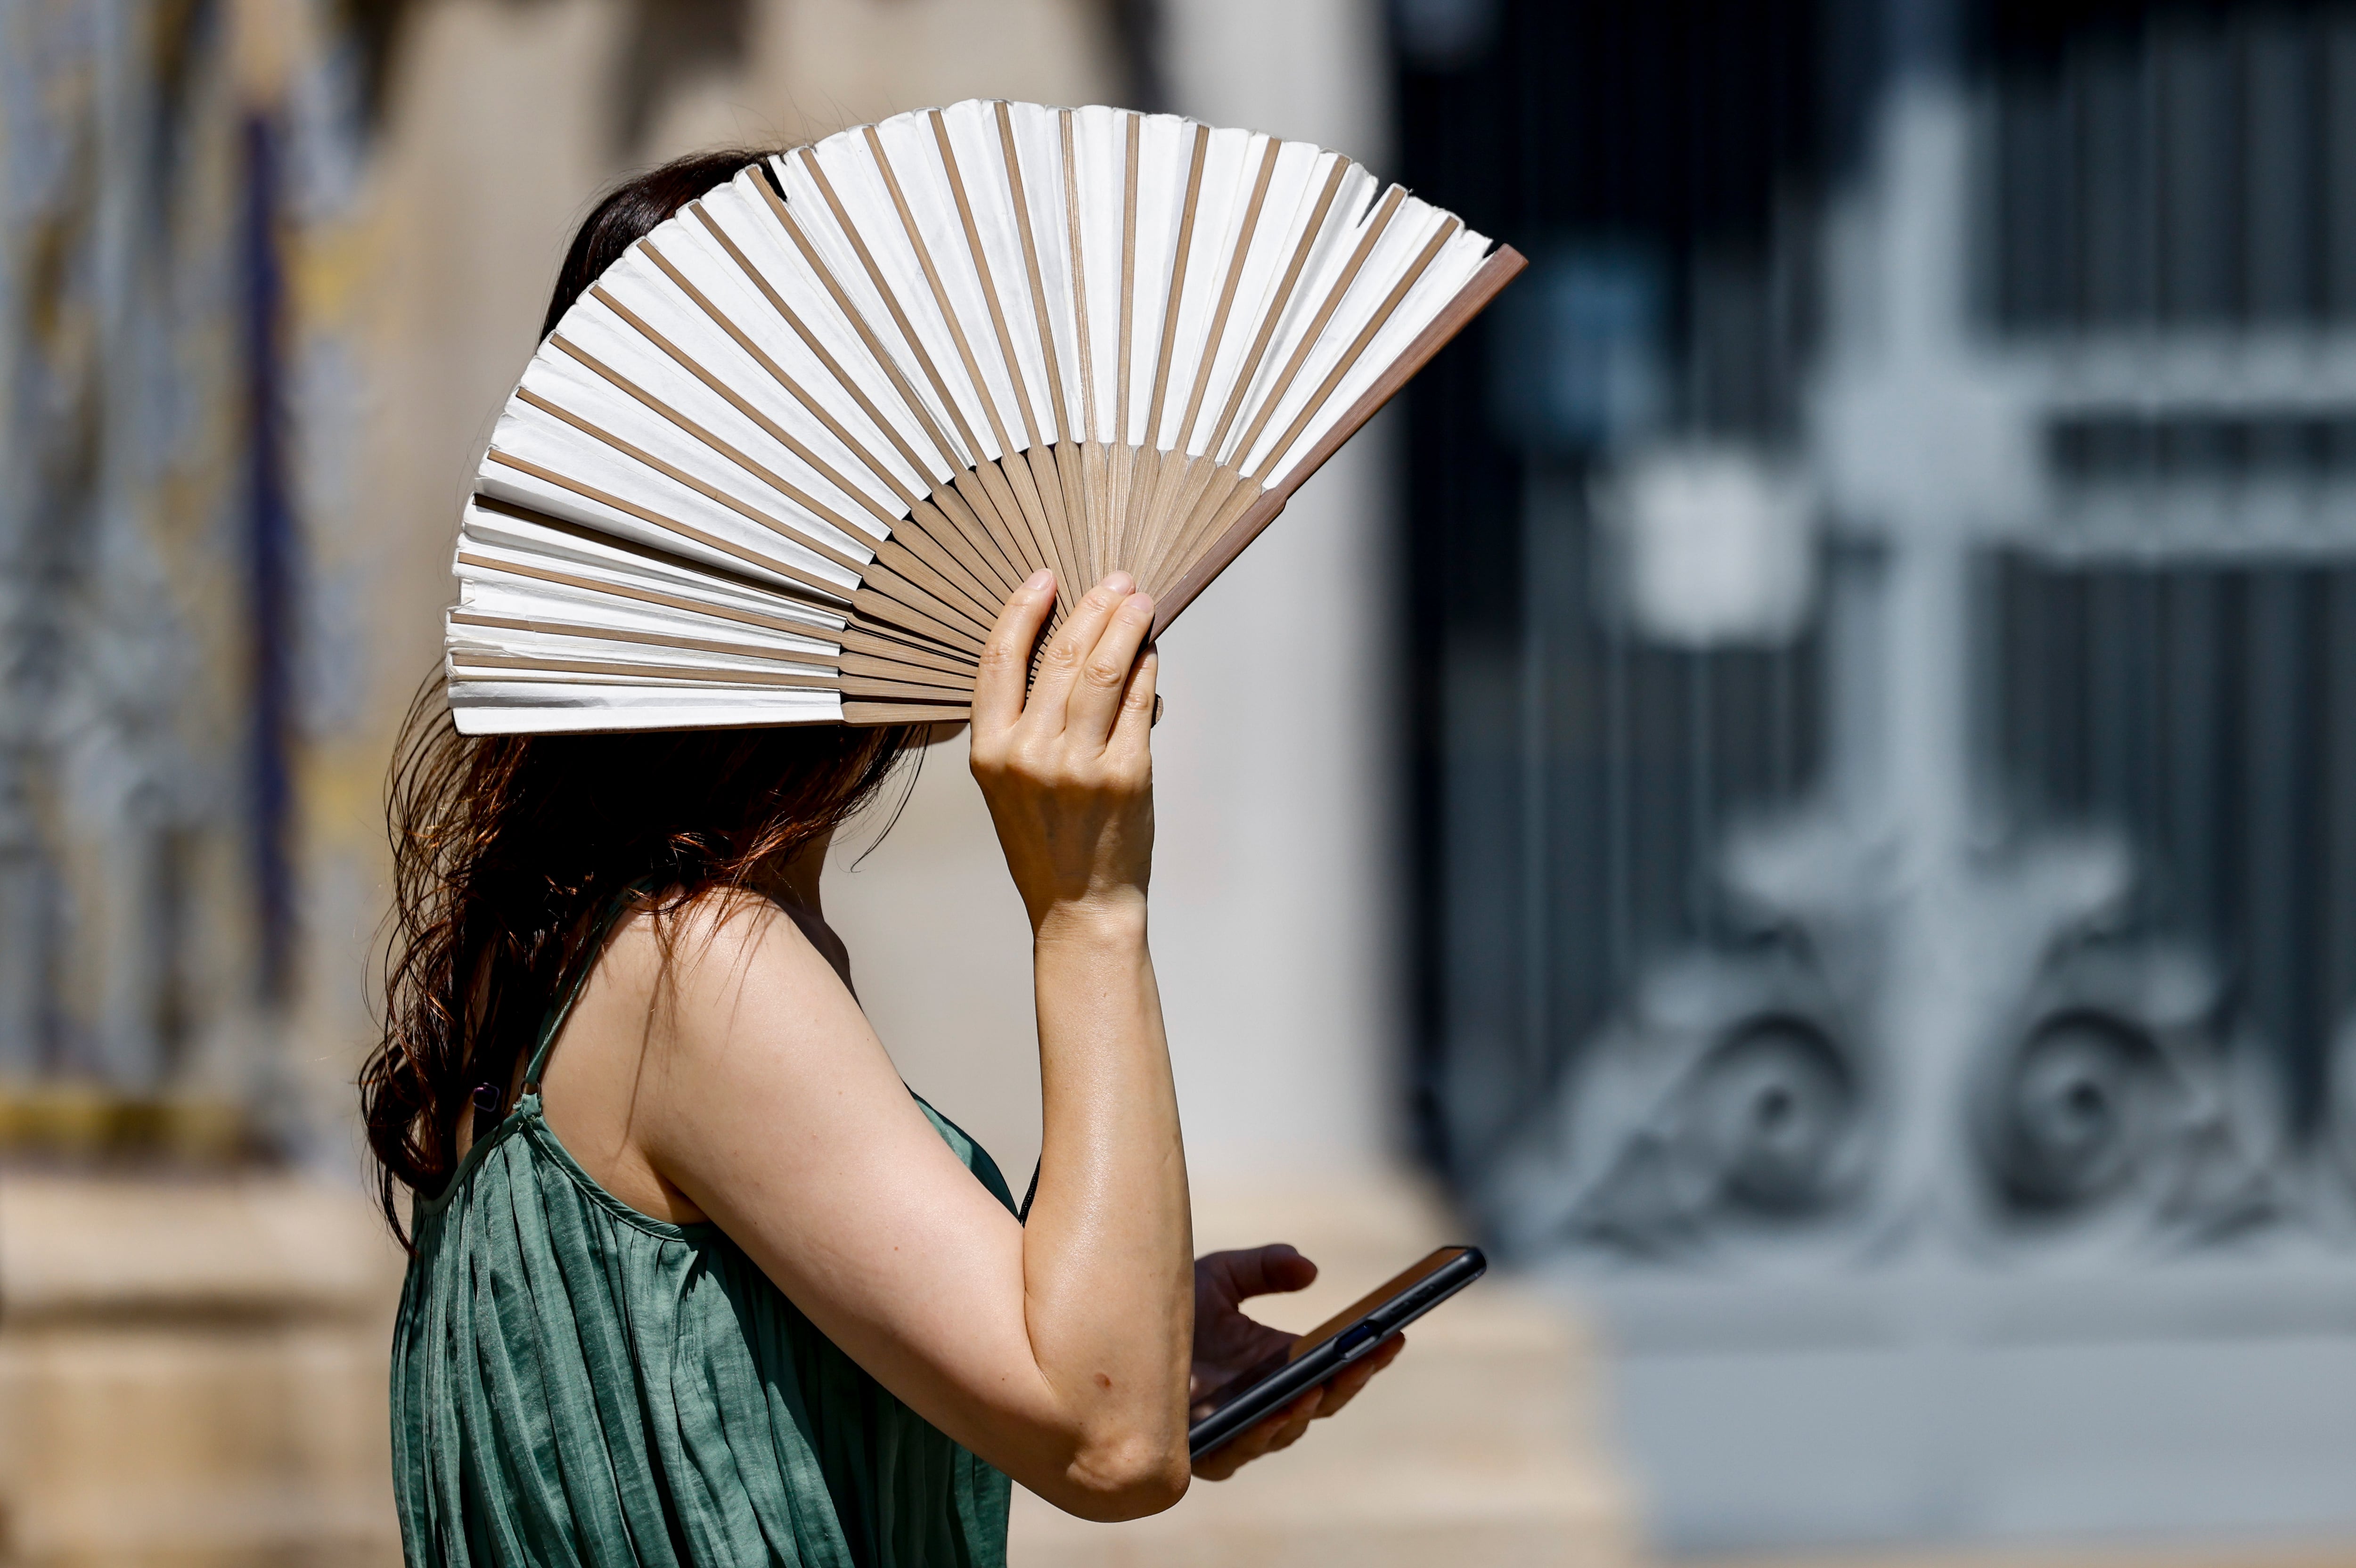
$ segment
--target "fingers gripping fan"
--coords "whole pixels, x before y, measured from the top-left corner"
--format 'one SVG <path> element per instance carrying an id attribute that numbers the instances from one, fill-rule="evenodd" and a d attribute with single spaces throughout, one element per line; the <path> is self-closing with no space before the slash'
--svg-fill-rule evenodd
<path id="1" fill-rule="evenodd" d="M 463 732 L 560 731 L 819 722 L 894 723 L 964 718 L 985 635 L 1012 591 L 1042 566 L 1055 571 L 1061 612 L 1108 571 L 1126 569 L 1158 602 L 1156 635 L 1275 517 L 1296 488 L 1521 268 L 1521 258 L 1338 155 L 1304 144 L 1125 112 L 975 101 L 846 132 L 742 172 L 637 242 L 572 308 L 535 355 L 499 421 L 462 520 L 446 643 L 450 703 Z"/>

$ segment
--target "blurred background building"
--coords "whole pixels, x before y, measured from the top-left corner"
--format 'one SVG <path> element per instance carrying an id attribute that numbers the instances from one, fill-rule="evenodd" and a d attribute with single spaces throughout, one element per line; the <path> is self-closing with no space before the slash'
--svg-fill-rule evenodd
<path id="1" fill-rule="evenodd" d="M 1529 6 L 1431 2 L 1398 12 L 1404 176 L 1539 258 L 1486 336 L 1414 389 L 1409 586 L 1420 1020 L 1415 1084 L 1422 1144 L 1515 1259 L 1580 1285 L 1616 1338 L 1620 1428 L 1670 1545 L 2345 1529 L 2356 1517 L 2349 1141 L 2356 994 L 2349 368 L 2356 283 L 2356 13 L 2333 5 L 1797 0 L 1790 4 Z"/>
<path id="2" fill-rule="evenodd" d="M 1524 1296 L 1451 1307 L 1337 1434 L 1142 1529 L 1112 1535 L 1025 1510 L 1017 1541 L 1034 1562 L 1624 1562 L 1643 1534 L 1671 1552 L 2356 1536 L 2356 735 L 2337 707 L 2356 695 L 2356 5 L 2136 0 L 0 0 L 0 1563 L 382 1562 L 389 1548 L 377 1392 L 391 1257 L 359 1203 L 350 1100 L 383 901 L 382 779 L 394 727 L 436 658 L 455 507 L 535 332 L 565 237 L 606 181 L 692 147 L 783 144 L 965 95 L 1129 103 L 1322 140 L 1528 252 L 1531 272 L 1307 491 L 1168 640 L 1156 934 L 1206 1246 L 1288 1238 L 1330 1261 L 1336 1292 L 1455 1224 L 1600 1325 L 1610 1373 L 1599 1403 L 1590 1340 Z M 870 1011 L 906 1075 L 1017 1170 L 1039 1140 L 1024 923 L 955 747 L 929 759 L 887 839 L 854 834 L 828 891 Z"/>

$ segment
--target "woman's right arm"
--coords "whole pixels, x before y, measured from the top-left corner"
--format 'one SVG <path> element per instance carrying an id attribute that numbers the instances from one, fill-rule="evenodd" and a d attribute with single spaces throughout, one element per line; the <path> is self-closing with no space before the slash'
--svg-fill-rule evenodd
<path id="1" fill-rule="evenodd" d="M 1026 698 L 1030 651 L 1055 596 L 1044 573 L 1010 600 L 985 653 L 973 708 L 972 760 L 1033 925 L 1044 1106 L 1043 1166 L 1027 1227 L 991 1199 L 929 1127 L 841 983 L 780 912 L 760 904 L 712 913 L 678 946 L 671 987 L 649 1015 L 653 1039 L 632 1136 L 663 1177 L 723 1228 L 834 1342 L 935 1425 L 1054 1503 L 1093 1519 L 1124 1519 L 1166 1508 L 1184 1492 L 1194 1277 L 1183 1152 L 1145 923 L 1152 832 L 1150 742 L 1155 656 L 1142 650 L 1152 606 L 1119 574 L 1091 591 L 1050 641 Z"/>

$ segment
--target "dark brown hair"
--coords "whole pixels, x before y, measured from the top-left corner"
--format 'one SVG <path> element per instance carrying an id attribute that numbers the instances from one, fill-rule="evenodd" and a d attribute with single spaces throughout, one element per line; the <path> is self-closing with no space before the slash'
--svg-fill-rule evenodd
<path id="1" fill-rule="evenodd" d="M 920 729 L 817 726 L 596 735 L 459 736 L 451 721 L 438 669 L 417 693 L 397 744 L 387 795 L 394 891 L 383 1033 L 359 1073 L 361 1105 L 385 1217 L 405 1242 L 399 1192 L 436 1193 L 454 1171 L 458 1128 L 476 1084 L 506 1085 L 560 984 L 586 954 L 600 912 L 636 882 L 648 882 L 656 909 L 673 912 L 709 890 L 766 887 L 793 855 L 858 811 L 925 732 Z M 628 180 L 605 196 L 576 233 L 559 275 L 542 336 L 632 242 L 763 155 L 734 150 L 691 156 Z"/>

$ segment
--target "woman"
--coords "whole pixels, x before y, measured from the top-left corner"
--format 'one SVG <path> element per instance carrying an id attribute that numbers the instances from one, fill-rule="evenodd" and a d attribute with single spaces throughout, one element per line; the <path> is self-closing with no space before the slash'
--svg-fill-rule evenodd
<path id="1" fill-rule="evenodd" d="M 971 760 L 1033 928 L 1044 1136 L 1032 1199 L 1019 1211 L 989 1156 L 903 1085 L 851 994 L 847 955 L 822 919 L 819 876 L 833 829 L 870 799 L 923 731 L 829 727 L 622 736 L 457 737 L 431 687 L 412 715 L 391 791 L 399 922 L 384 1040 L 363 1072 L 362 1096 L 389 1219 L 409 1189 L 413 1256 L 395 1337 L 392 1398 L 397 1494 L 411 1563 L 1002 1563 L 1010 1477 L 1076 1515 L 1119 1520 L 1171 1507 L 1188 1486 L 1188 1398 L 1287 1341 L 1237 1310 L 1244 1297 L 1305 1286 L 1315 1269 L 1287 1246 L 1191 1259 L 1186 1174 L 1145 918 L 1153 827 L 1149 734 L 1156 667 L 1150 601 L 1119 572 L 1091 589 L 1025 675 L 1055 593 L 1044 571 L 1009 600 L 985 651 L 972 709 Z M 687 159 L 619 187 L 590 215 L 569 250 L 544 331 L 633 240 L 756 157 L 733 153 Z M 1252 1430 L 1192 1473 L 1219 1479 L 1341 1406 L 1398 1350 L 1395 1344 Z"/>

